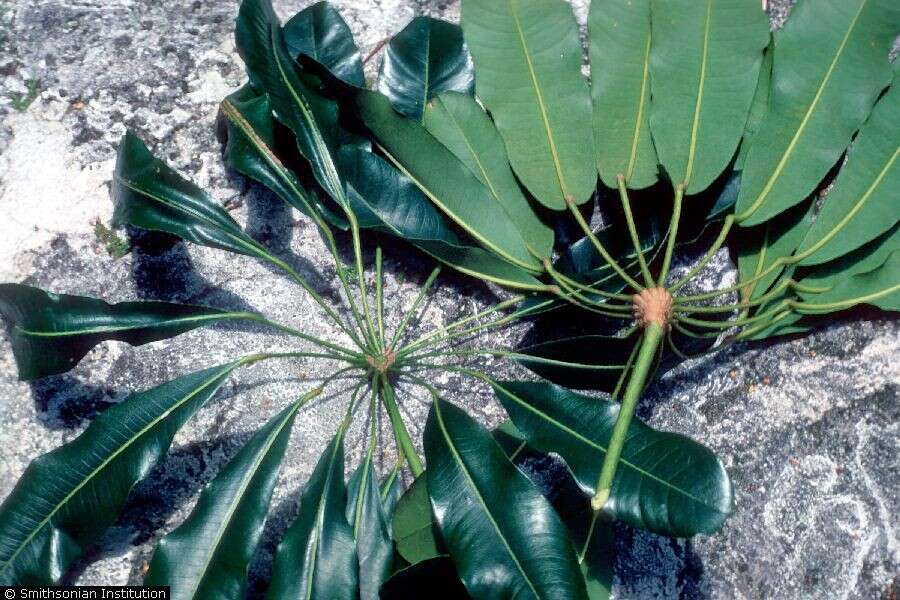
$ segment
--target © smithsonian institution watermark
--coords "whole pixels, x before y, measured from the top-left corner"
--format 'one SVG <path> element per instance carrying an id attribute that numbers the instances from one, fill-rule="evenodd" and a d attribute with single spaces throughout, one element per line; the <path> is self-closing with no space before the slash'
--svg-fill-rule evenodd
<path id="1" fill-rule="evenodd" d="M 150 586 L 146 587 L 134 586 L 18 586 L 16 587 L 0 587 L 0 599 L 5 600 L 170 600 L 170 588 L 166 586 Z"/>

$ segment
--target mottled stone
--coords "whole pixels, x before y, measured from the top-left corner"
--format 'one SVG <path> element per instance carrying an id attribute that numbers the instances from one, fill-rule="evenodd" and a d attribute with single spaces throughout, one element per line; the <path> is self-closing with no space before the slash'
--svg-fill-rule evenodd
<path id="1" fill-rule="evenodd" d="M 266 192 L 228 171 L 222 163 L 214 126 L 218 101 L 245 79 L 231 35 L 238 2 L 214 0 L 174 3 L 151 0 L 14 0 L 0 5 L 0 281 L 23 281 L 56 291 L 101 296 L 110 300 L 159 299 L 262 311 L 275 319 L 329 339 L 341 339 L 321 312 L 281 274 L 251 259 L 135 232 L 133 252 L 119 260 L 109 257 L 93 233 L 93 220 L 108 221 L 111 211 L 108 192 L 117 141 L 131 127 L 160 155 L 222 202 L 240 206 L 232 213 L 251 233 L 310 278 L 325 295 L 336 297 L 335 271 L 314 228 Z M 650 389 L 639 410 L 655 426 L 685 433 L 707 443 L 724 458 L 735 483 L 738 510 L 722 531 L 715 535 L 684 542 L 620 528 L 616 598 L 876 598 L 887 594 L 900 560 L 897 539 L 897 450 L 898 324 L 873 313 L 861 313 L 859 321 L 834 325 L 807 338 L 733 347 L 679 367 Z M 0 498 L 8 494 L 30 460 L 74 438 L 98 412 L 129 393 L 248 352 L 292 347 L 289 340 L 254 327 L 218 326 L 138 348 L 112 342 L 96 348 L 71 373 L 29 384 L 18 382 L 5 333 L 0 348 Z M 119 523 L 70 576 L 79 584 L 137 582 L 157 540 L 187 516 L 199 490 L 267 417 L 331 371 L 319 361 L 297 361 L 270 369 L 264 363 L 238 372 L 215 399 L 178 434 L 169 457 L 134 492 Z M 263 549 L 253 569 L 254 586 L 264 576 L 275 541 L 294 513 L 297 495 L 347 405 L 345 394 L 316 403 L 299 416 L 276 491 Z M 455 0 L 337 0 L 364 53 L 419 13 L 457 20 L 460 8 Z M 503 293 L 462 277 L 445 273 L 411 333 L 415 335 L 486 306 Z M 400 244 L 386 243 L 387 326 L 395 328 L 432 265 Z M 484 387 L 442 376 L 438 384 L 486 425 L 501 422 L 505 415 Z M 735 273 L 724 251 L 701 275 L 698 290 L 731 284 Z M 427 411 L 427 396 L 411 389 L 400 398 L 417 440 Z M 381 472 L 395 461 L 388 427 L 382 426 Z M 349 435 L 350 465 L 360 455 L 362 422 Z M 522 332 L 513 330 L 487 336 L 485 343 L 512 344 Z M 774 24 L 782 23 L 791 2 L 768 2 Z M 275 6 L 284 18 L 310 2 L 280 0 Z M 514 368 L 495 359 L 484 359 L 481 367 L 500 373 Z M 583 24 L 589 1 L 574 0 L 575 13 Z M 37 96 L 25 110 L 15 108 L 31 92 Z M 377 71 L 377 58 L 368 65 L 369 77 Z"/>

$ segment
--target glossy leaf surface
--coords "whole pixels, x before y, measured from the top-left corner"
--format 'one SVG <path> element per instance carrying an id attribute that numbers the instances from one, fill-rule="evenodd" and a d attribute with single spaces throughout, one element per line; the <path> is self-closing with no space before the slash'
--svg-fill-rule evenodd
<path id="1" fill-rule="evenodd" d="M 603 509 L 608 515 L 631 525 L 662 534 L 683 537 L 717 531 L 732 510 L 732 487 L 723 465 L 709 449 L 682 435 L 655 430 L 634 418 L 630 424 L 609 499 Z M 497 397 L 517 427 L 535 450 L 557 453 L 565 460 L 581 488 L 593 495 L 620 404 L 575 393 L 555 385 L 529 382 L 499 382 L 494 385 Z"/>
<path id="2" fill-rule="evenodd" d="M 403 117 L 394 111 L 384 96 L 372 92 L 359 94 L 358 103 L 363 120 L 389 155 L 439 209 L 485 247 L 510 262 L 526 268 L 539 269 L 541 264 L 531 255 L 521 234 L 502 208 L 491 195 L 489 190 L 472 174 L 464 164 L 417 122 Z"/>
<path id="3" fill-rule="evenodd" d="M 20 379 L 27 380 L 63 373 L 71 369 L 95 346 L 103 341 L 116 340 L 138 345 L 173 337 L 201 326 L 224 320 L 248 317 L 248 313 L 229 312 L 205 307 L 162 302 L 125 302 L 110 304 L 102 300 L 88 297 L 52 293 L 30 286 L 15 284 L 0 284 L 0 312 L 10 325 L 9 333 Z"/>
<path id="4" fill-rule="evenodd" d="M 112 190 L 115 206 L 112 222 L 114 227 L 129 225 L 145 229 L 166 232 L 197 244 L 257 257 L 268 254 L 262 246 L 242 231 L 239 225 L 224 209 L 209 198 L 199 187 L 182 177 L 153 155 L 139 138 L 129 131 L 121 141 Z"/>
<path id="5" fill-rule="evenodd" d="M 392 519 L 393 538 L 398 552 L 408 563 L 413 564 L 442 555 L 446 553 L 437 531 L 428 495 L 426 478 L 420 477 L 411 484 L 398 503 Z"/>
<path id="6" fill-rule="evenodd" d="M 894 85 L 879 101 L 851 147 L 848 158 L 813 225 L 798 249 L 798 253 L 811 253 L 799 264 L 810 265 L 827 262 L 856 249 L 888 230 L 900 219 L 898 208 L 898 191 L 900 187 L 900 89 L 900 77 L 895 76 Z M 900 64 L 895 64 L 895 73 L 900 73 Z"/>
<path id="7" fill-rule="evenodd" d="M 373 459 L 374 448 L 370 447 L 363 461 L 354 473 L 348 484 L 347 519 L 353 530 L 357 551 L 360 598 L 364 600 L 378 599 L 381 586 L 389 577 L 393 568 L 394 554 L 388 519 L 383 507 Z"/>
<path id="8" fill-rule="evenodd" d="M 203 490 L 190 516 L 172 532 L 162 538 L 156 548 L 143 585 L 169 586 L 173 599 L 189 599 L 236 598 L 245 596 L 247 591 L 247 571 L 263 530 L 272 493 L 297 411 L 303 401 L 299 401 L 284 409 L 253 435 L 243 447 Z"/>
<path id="9" fill-rule="evenodd" d="M 291 57 L 296 59 L 302 55 L 310 58 L 328 69 L 330 73 L 351 86 L 364 87 L 365 83 L 362 60 L 351 31 L 337 10 L 328 1 L 321 1 L 303 9 L 286 22 L 283 28 L 285 43 Z"/>
<path id="10" fill-rule="evenodd" d="M 347 186 L 347 200 L 362 228 L 370 228 L 406 240 L 432 256 L 464 273 L 513 287 L 534 289 L 543 287 L 541 282 L 526 272 L 490 252 L 463 240 L 451 227 L 449 222 L 430 202 L 413 182 L 379 156 L 367 151 L 345 146 L 338 155 L 341 171 Z"/>
<path id="11" fill-rule="evenodd" d="M 147 475 L 167 451 L 176 432 L 198 409 L 212 397 L 239 361 L 186 375 L 149 390 L 133 394 L 104 412 L 75 440 L 33 461 L 0 508 L 0 585 L 50 584 L 59 580 L 66 570 L 115 520 L 134 484 Z"/>
<path id="12" fill-rule="evenodd" d="M 764 222 L 809 196 L 840 157 L 854 133 L 867 117 L 878 95 L 891 81 L 891 69 L 887 57 L 900 20 L 900 7 L 893 0 L 801 0 L 793 9 L 785 26 L 774 34 L 772 88 L 768 112 L 752 142 L 744 165 L 741 191 L 736 206 L 742 224 L 749 226 Z"/>
<path id="13" fill-rule="evenodd" d="M 651 45 L 650 0 L 636 0 L 628 2 L 594 0 L 591 4 L 588 22 L 591 61 L 594 136 L 599 174 L 604 184 L 612 188 L 617 187 L 617 175 L 622 174 L 629 188 L 645 188 L 656 182 L 658 175 L 657 157 L 651 136 L 649 123 L 650 105 L 650 49 Z"/>
<path id="14" fill-rule="evenodd" d="M 650 55 L 650 78 L 653 98 L 650 109 L 650 124 L 660 161 L 674 184 L 685 182 L 687 194 L 694 194 L 707 188 L 730 162 L 741 138 L 756 88 L 763 49 L 769 40 L 767 17 L 759 4 L 742 0 L 652 0 L 652 41 Z"/>
<path id="15" fill-rule="evenodd" d="M 462 31 L 458 25 L 425 16 L 417 16 L 390 40 L 383 58 L 377 89 L 387 97 L 395 109 L 406 117 L 422 122 L 426 104 L 441 92 L 454 91 L 470 95 L 474 93 L 474 71 L 472 61 L 464 44 Z"/>
<path id="16" fill-rule="evenodd" d="M 476 598 L 528 598 L 577 600 L 586 598 L 584 584 L 567 531 L 556 513 L 540 492 L 507 458 L 490 433 L 459 409 L 441 399 L 435 399 L 423 435 L 428 468 L 426 472 L 429 496 L 442 536 L 462 580 L 471 595 Z"/>
<path id="17" fill-rule="evenodd" d="M 597 177 L 591 123 L 591 99 L 587 84 L 581 72 L 582 50 L 577 24 L 569 4 L 563 0 L 462 0 L 461 23 L 476 66 L 476 92 L 494 119 L 505 142 L 512 167 L 527 189 L 546 207 L 557 210 L 565 209 L 567 199 L 578 204 L 588 200 L 595 187 Z"/>
<path id="18" fill-rule="evenodd" d="M 323 205 L 316 197 L 305 190 L 294 173 L 278 156 L 275 149 L 276 138 L 274 117 L 268 98 L 248 85 L 227 97 L 220 105 L 228 130 L 228 136 L 224 154 L 225 161 L 232 168 L 265 186 L 297 210 L 308 216 L 315 212 L 327 218 L 331 223 L 343 228 L 347 227 L 346 221 Z"/>
<path id="19" fill-rule="evenodd" d="M 301 497 L 299 515 L 286 532 L 275 553 L 271 583 L 267 597 L 273 600 L 285 598 L 326 598 L 338 600 L 351 600 L 358 597 L 359 592 L 357 559 L 353 531 L 346 518 L 346 503 L 347 497 L 344 474 L 343 430 L 332 439 L 319 461 Z"/>
<path id="20" fill-rule="evenodd" d="M 490 118 L 472 96 L 449 92 L 432 100 L 426 107 L 424 118 L 425 127 L 436 139 L 451 151 L 490 192 L 516 226 L 531 251 L 540 258 L 547 258 L 551 256 L 554 239 L 553 229 L 541 221 L 532 208 L 509 165 L 503 141 Z"/>

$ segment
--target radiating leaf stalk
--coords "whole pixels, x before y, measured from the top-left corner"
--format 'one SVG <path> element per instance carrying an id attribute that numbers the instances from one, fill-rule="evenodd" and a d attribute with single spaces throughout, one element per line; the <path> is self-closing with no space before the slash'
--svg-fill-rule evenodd
<path id="1" fill-rule="evenodd" d="M 620 173 L 617 177 L 617 184 L 619 195 L 629 232 L 645 283 L 647 287 L 653 287 L 654 282 L 646 261 L 644 255 L 636 227 L 627 190 L 625 176 Z"/>
<path id="2" fill-rule="evenodd" d="M 622 372 L 611 395 L 613 399 L 618 399 L 620 391 L 626 379 L 628 374 L 632 367 L 640 349 L 641 345 L 640 343 L 635 343 L 633 348 L 629 355 Z"/>
<path id="3" fill-rule="evenodd" d="M 417 296 L 409 310 L 404 314 L 398 327 L 393 336 L 389 345 L 391 349 L 395 348 L 397 343 L 402 337 L 411 320 L 415 315 L 420 305 L 428 292 L 434 283 L 441 269 L 439 264 L 432 271 L 421 288 Z"/>
<path id="4" fill-rule="evenodd" d="M 382 486 L 380 496 L 382 503 L 386 502 L 390 494 L 395 481 L 396 481 L 402 467 L 402 465 L 405 459 L 401 453 L 397 459 L 394 466 L 385 480 Z"/>
<path id="5" fill-rule="evenodd" d="M 668 239 L 658 280 L 656 284 L 662 288 L 668 275 L 676 241 L 681 214 L 682 203 L 684 192 L 684 184 L 680 184 L 676 186 L 673 210 L 669 230 Z"/>
<path id="6" fill-rule="evenodd" d="M 673 284 L 667 287 L 670 293 L 674 296 L 676 291 L 688 283 L 693 280 L 694 276 L 698 273 L 709 263 L 725 242 L 730 231 L 735 222 L 734 215 L 730 214 L 725 217 L 719 233 L 713 243 L 700 260 L 681 278 Z"/>
<path id="7" fill-rule="evenodd" d="M 380 392 L 382 400 L 390 419 L 398 449 L 405 457 L 413 476 L 417 478 L 424 472 L 424 468 L 415 448 L 399 410 L 396 400 L 393 387 L 387 377 L 382 374 L 380 384 Z"/>
<path id="8" fill-rule="evenodd" d="M 376 293 L 376 304 L 378 331 L 378 338 L 381 349 L 384 349 L 385 345 L 384 341 L 385 337 L 384 322 L 383 273 L 383 263 L 382 250 L 379 243 L 376 247 L 375 261 L 376 269 L 375 279 Z"/>
<path id="9" fill-rule="evenodd" d="M 610 267 L 631 287 L 638 292 L 644 288 L 624 270 L 614 259 L 592 231 L 589 225 L 581 214 L 574 202 L 567 202 L 570 211 L 574 218 L 585 234 L 590 240 L 598 252 Z"/>
<path id="10" fill-rule="evenodd" d="M 663 327 L 654 321 L 645 326 L 638 354 L 636 358 L 613 430 L 598 480 L 595 494 L 591 501 L 594 511 L 600 511 L 608 500 L 614 476 L 625 441 L 625 437 L 639 397 L 642 392 L 663 335 Z"/>
<path id="11" fill-rule="evenodd" d="M 611 310 L 620 310 L 623 306 L 604 302 L 596 302 L 578 293 L 580 291 L 599 295 L 605 298 L 626 301 L 630 301 L 631 297 L 627 295 L 609 292 L 589 286 L 569 277 L 555 269 L 552 263 L 549 259 L 545 259 L 544 264 L 545 269 L 550 277 L 567 291 L 563 295 L 565 300 L 570 296 L 574 297 L 586 303 Z M 626 309 L 630 310 L 630 304 Z"/>

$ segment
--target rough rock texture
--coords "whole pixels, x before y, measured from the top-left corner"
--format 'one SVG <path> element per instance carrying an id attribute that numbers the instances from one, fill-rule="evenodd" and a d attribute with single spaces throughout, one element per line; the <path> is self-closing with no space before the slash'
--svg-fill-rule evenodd
<path id="1" fill-rule="evenodd" d="M 56 291 L 99 296 L 112 300 L 152 298 L 258 310 L 317 335 L 338 338 L 319 312 L 285 277 L 255 261 L 147 235 L 135 237 L 134 251 L 119 261 L 109 256 L 93 232 L 93 219 L 109 220 L 108 188 L 116 144 L 126 127 L 132 128 L 175 167 L 209 190 L 216 200 L 241 205 L 233 214 L 256 236 L 313 279 L 325 293 L 334 293 L 334 272 L 316 232 L 269 195 L 223 168 L 214 125 L 218 101 L 244 80 L 231 36 L 237 1 L 159 2 L 155 0 L 12 0 L 0 5 L 0 281 L 24 281 Z M 616 598 L 893 598 L 900 555 L 898 543 L 898 403 L 900 327 L 882 316 L 862 314 L 860 321 L 832 326 L 809 337 L 766 345 L 741 345 L 679 367 L 650 390 L 639 411 L 654 425 L 695 436 L 724 457 L 735 482 L 737 513 L 719 534 L 684 542 L 621 529 Z M 290 347 L 287 339 L 252 327 L 216 327 L 135 349 L 121 344 L 102 344 L 69 374 L 29 384 L 17 382 L 7 338 L 0 339 L 0 495 L 6 496 L 31 459 L 75 437 L 100 410 L 131 392 L 250 351 Z M 166 462 L 134 491 L 124 515 L 96 552 L 75 569 L 70 580 L 82 584 L 138 582 L 157 538 L 184 519 L 200 489 L 263 421 L 327 371 L 321 363 L 296 362 L 269 369 L 263 364 L 240 371 L 216 398 L 181 431 Z M 255 583 L 265 576 L 268 553 L 295 509 L 296 496 L 346 406 L 346 394 L 316 404 L 300 416 L 276 492 L 264 549 L 252 572 Z M 421 0 L 337 0 L 364 53 L 420 12 L 456 20 L 458 3 Z M 427 330 L 489 303 L 497 293 L 464 278 L 445 275 L 413 333 Z M 404 256 L 387 263 L 388 323 L 395 326 L 431 266 L 425 260 Z M 449 396 L 491 425 L 504 417 L 486 390 L 445 380 Z M 735 276 L 723 253 L 701 278 L 704 288 L 727 284 Z M 415 390 L 402 398 L 404 412 L 421 425 L 427 408 L 425 395 Z M 281 0 L 276 6 L 284 17 L 308 4 L 305 0 Z M 789 2 L 768 2 L 776 25 L 789 12 Z M 352 458 L 360 453 L 359 425 L 348 441 Z M 382 468 L 393 462 L 391 444 L 384 444 Z M 583 23 L 588 1 L 575 0 L 576 13 Z M 388 255 L 409 254 L 404 246 L 388 246 Z M 492 343 L 514 340 L 518 332 L 506 332 Z"/>

